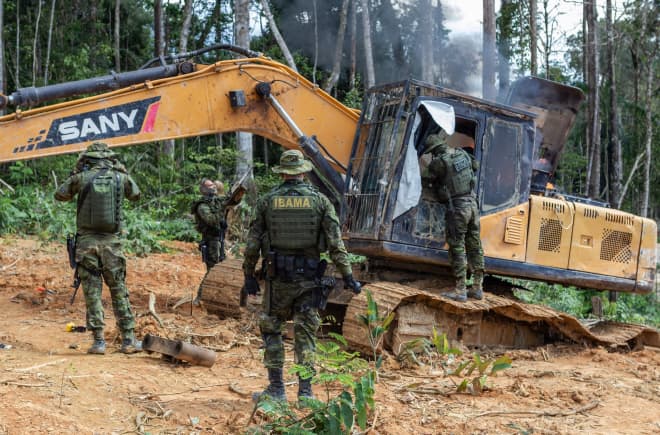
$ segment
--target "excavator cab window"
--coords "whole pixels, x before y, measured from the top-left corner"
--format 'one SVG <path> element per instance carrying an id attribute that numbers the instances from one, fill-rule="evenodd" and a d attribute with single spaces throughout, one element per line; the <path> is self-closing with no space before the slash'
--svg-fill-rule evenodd
<path id="1" fill-rule="evenodd" d="M 481 208 L 484 214 L 516 205 L 520 194 L 522 127 L 520 123 L 512 122 L 502 119 L 491 117 L 488 121 L 486 133 L 482 147 L 480 190 Z"/>

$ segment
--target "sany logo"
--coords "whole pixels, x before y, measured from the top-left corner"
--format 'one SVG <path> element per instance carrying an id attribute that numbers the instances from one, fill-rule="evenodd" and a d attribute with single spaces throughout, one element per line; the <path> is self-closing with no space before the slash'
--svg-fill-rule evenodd
<path id="1" fill-rule="evenodd" d="M 159 105 L 160 96 L 146 99 L 115 106 L 58 119 L 53 121 L 44 140 L 36 144 L 36 148 L 40 149 L 109 138 L 131 135 L 143 131 L 147 132 L 152 131 Z"/>
<path id="2" fill-rule="evenodd" d="M 63 122 L 59 125 L 58 131 L 62 141 L 74 140 L 80 138 L 85 138 L 91 135 L 95 137 L 110 132 L 118 132 L 124 129 L 130 130 L 134 128 L 135 124 L 135 119 L 138 113 L 138 109 L 134 109 L 128 114 L 123 112 L 119 112 L 109 115 L 101 115 L 97 118 L 85 118 L 81 121 L 75 120 Z M 119 121 L 123 121 L 121 125 Z"/>

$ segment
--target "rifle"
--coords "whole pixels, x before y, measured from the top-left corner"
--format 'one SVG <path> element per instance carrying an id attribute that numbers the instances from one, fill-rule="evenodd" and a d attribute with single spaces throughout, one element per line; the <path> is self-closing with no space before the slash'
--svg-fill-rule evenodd
<path id="1" fill-rule="evenodd" d="M 73 305 L 78 290 L 81 284 L 81 281 L 78 270 L 78 265 L 75 258 L 77 235 L 67 234 L 67 250 L 70 267 L 74 269 L 74 273 L 72 287 L 74 291 L 70 299 L 70 304 Z"/>
<path id="2" fill-rule="evenodd" d="M 220 223 L 219 228 L 219 240 L 220 246 L 219 261 L 223 261 L 225 258 L 225 237 L 227 228 L 226 217 L 226 212 L 225 215 L 225 221 Z"/>

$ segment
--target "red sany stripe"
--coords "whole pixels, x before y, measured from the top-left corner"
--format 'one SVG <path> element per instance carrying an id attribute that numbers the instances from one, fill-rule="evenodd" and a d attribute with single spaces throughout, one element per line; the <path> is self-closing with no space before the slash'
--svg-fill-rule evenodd
<path id="1" fill-rule="evenodd" d="M 142 132 L 152 132 L 154 128 L 156 117 L 160 103 L 161 102 L 156 102 L 149 107 L 147 115 L 144 122 Z"/>

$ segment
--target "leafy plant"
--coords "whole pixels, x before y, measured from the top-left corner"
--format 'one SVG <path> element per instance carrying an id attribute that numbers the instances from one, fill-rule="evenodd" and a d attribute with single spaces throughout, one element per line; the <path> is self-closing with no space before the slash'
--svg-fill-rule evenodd
<path id="1" fill-rule="evenodd" d="M 375 372 L 368 369 L 368 363 L 356 353 L 343 350 L 347 343 L 341 335 L 330 333 L 331 340 L 318 343 L 316 357 L 319 372 L 312 383 L 325 385 L 326 400 L 304 399 L 305 413 L 299 414 L 284 403 L 268 400 L 260 402 L 259 407 L 271 421 L 249 429 L 248 433 L 259 434 L 271 433 L 302 434 L 351 434 L 355 426 L 366 430 L 368 414 L 375 406 L 374 396 L 375 390 Z M 307 377 L 313 374 L 308 366 L 294 365 L 289 373 Z M 342 390 L 338 395 L 333 396 L 331 392 L 338 387 Z"/>
<path id="2" fill-rule="evenodd" d="M 475 352 L 472 359 L 460 363 L 457 367 L 451 374 L 455 376 L 466 376 L 461 383 L 457 385 L 456 391 L 460 393 L 463 392 L 469 392 L 474 395 L 478 395 L 482 393 L 487 386 L 487 382 L 488 376 L 493 376 L 499 371 L 510 368 L 512 362 L 511 358 L 505 355 L 493 360 L 491 359 L 482 360 L 481 356 Z"/>
<path id="3" fill-rule="evenodd" d="M 365 289 L 367 300 L 367 312 L 363 315 L 359 315 L 358 318 L 367 329 L 368 333 L 368 339 L 372 352 L 373 359 L 375 363 L 376 373 L 376 381 L 378 381 L 378 371 L 382 364 L 382 354 L 379 354 L 384 336 L 395 317 L 395 313 L 391 312 L 383 317 L 379 312 L 378 306 L 371 292 L 367 289 Z"/>

